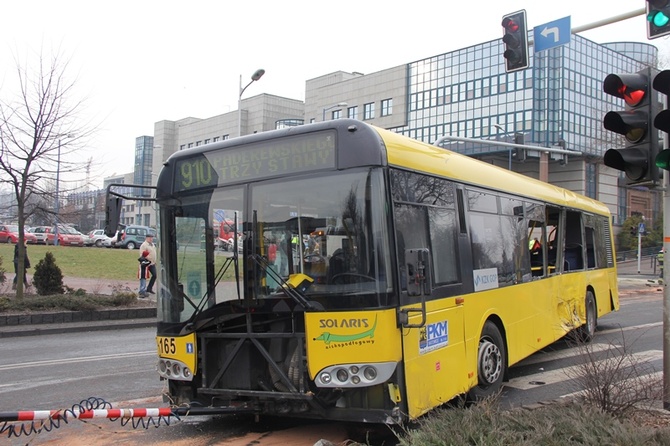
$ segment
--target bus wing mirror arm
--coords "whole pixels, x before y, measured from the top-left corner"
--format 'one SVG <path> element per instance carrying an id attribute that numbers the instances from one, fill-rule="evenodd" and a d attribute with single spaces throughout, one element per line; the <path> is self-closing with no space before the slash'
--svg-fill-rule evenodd
<path id="1" fill-rule="evenodd" d="M 420 307 L 416 308 L 416 307 L 401 309 L 399 312 L 399 321 L 400 325 L 404 328 L 420 328 L 426 325 L 426 316 L 425 295 L 422 295 L 421 298 Z M 421 319 L 419 323 L 413 324 L 409 323 L 410 313 L 418 313 L 421 315 Z"/>
<path id="2" fill-rule="evenodd" d="M 426 296 L 431 294 L 432 289 L 430 278 L 430 253 L 428 249 L 424 248 L 418 249 L 409 249 L 405 250 L 406 267 L 407 277 L 407 290 L 408 296 L 420 296 L 420 307 L 406 308 L 399 311 L 399 321 L 401 325 L 406 328 L 419 328 L 424 326 L 426 322 Z M 410 313 L 419 313 L 421 316 L 421 321 L 416 324 L 410 324 L 409 320 Z"/>

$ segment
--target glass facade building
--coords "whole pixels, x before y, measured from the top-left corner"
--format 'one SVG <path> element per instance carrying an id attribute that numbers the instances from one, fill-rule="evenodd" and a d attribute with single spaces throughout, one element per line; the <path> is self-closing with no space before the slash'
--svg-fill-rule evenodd
<path id="1" fill-rule="evenodd" d="M 570 45 L 562 46 L 531 55 L 531 68 L 506 74 L 502 60 L 503 45 L 499 39 L 408 64 L 409 99 L 407 125 L 393 129 L 419 140 L 432 142 L 444 135 L 478 138 L 495 138 L 501 134 L 522 133 L 526 135 L 525 141 L 545 146 L 551 146 L 564 139 L 568 148 L 601 157 L 606 149 L 618 142 L 615 135 L 602 128 L 602 117 L 609 110 L 625 107 L 623 102 L 605 94 L 602 88 L 603 80 L 608 74 L 634 72 L 656 63 L 657 47 L 643 43 L 619 43 L 602 45 L 573 34 Z M 474 151 L 488 150 L 483 146 Z"/>
<path id="2" fill-rule="evenodd" d="M 556 169 L 550 171 L 550 181 L 608 203 L 615 215 L 615 223 L 621 223 L 628 215 L 626 190 L 620 186 L 620 172 L 606 167 L 602 161 L 605 150 L 623 146 L 623 138 L 603 128 L 603 116 L 608 110 L 625 109 L 624 101 L 603 93 L 603 81 L 609 73 L 631 73 L 648 66 L 656 66 L 658 51 L 652 44 L 631 42 L 599 44 L 577 35 L 573 35 L 570 44 L 531 54 L 530 68 L 512 73 L 505 72 L 502 41 L 498 39 L 413 62 L 407 64 L 406 119 L 404 125 L 388 127 L 395 131 L 431 144 L 445 135 L 481 139 L 483 143 L 463 142 L 442 145 L 451 150 L 492 161 L 497 156 L 503 161 L 511 150 L 486 143 L 487 139 L 514 143 L 515 135 L 523 134 L 524 144 L 548 147 L 561 147 L 582 153 L 571 161 L 579 166 L 581 178 L 570 178 Z M 660 213 L 658 199 L 646 213 L 652 218 Z M 524 166 L 513 168 L 524 173 Z M 534 169 L 525 166 L 528 173 Z"/>

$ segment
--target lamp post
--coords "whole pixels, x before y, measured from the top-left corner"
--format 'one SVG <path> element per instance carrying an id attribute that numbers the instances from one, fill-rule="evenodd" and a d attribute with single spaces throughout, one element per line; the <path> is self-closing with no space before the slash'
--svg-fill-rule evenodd
<path id="1" fill-rule="evenodd" d="M 515 149 L 509 148 L 508 151 L 508 170 L 512 171 L 512 151 Z M 505 131 L 501 125 L 497 123 L 494 123 L 493 126 L 494 127 L 500 132 L 501 131 Z"/>
<path id="2" fill-rule="evenodd" d="M 238 106 L 238 137 L 241 136 L 241 129 L 242 115 L 241 104 L 242 96 L 244 92 L 253 82 L 257 81 L 264 75 L 265 71 L 264 69 L 259 69 L 255 71 L 251 77 L 251 81 L 242 89 L 242 75 L 240 75 L 239 89 Z"/>
<path id="3" fill-rule="evenodd" d="M 54 242 L 54 246 L 59 246 L 59 210 L 60 206 L 59 199 L 59 185 L 60 169 L 61 147 L 61 137 L 67 138 L 71 138 L 74 136 L 70 134 L 64 135 L 59 135 L 58 143 L 57 158 L 56 187 L 55 194 L 56 198 L 55 207 L 55 223 Z"/>
<path id="4" fill-rule="evenodd" d="M 348 104 L 345 102 L 341 102 L 339 103 L 323 109 L 323 114 L 322 121 L 325 121 L 326 119 L 326 111 L 334 109 L 340 107 L 346 107 Z"/>

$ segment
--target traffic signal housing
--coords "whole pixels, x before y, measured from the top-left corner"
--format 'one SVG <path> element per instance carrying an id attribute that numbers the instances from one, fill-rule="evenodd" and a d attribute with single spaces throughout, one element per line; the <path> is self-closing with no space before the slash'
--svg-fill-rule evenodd
<path id="1" fill-rule="evenodd" d="M 670 96 L 670 70 L 664 70 L 657 74 L 654 79 L 652 85 L 654 90 L 666 95 L 666 106 L 668 106 L 668 96 Z M 670 110 L 666 109 L 663 109 L 655 115 L 653 122 L 654 127 L 659 130 L 666 133 L 670 133 Z M 660 150 L 655 160 L 655 165 L 659 168 L 666 170 L 670 170 L 670 151 L 666 146 L 665 150 Z"/>
<path id="2" fill-rule="evenodd" d="M 658 38 L 665 35 L 670 34 L 670 0 L 646 0 L 647 36 L 650 39 Z"/>
<path id="3" fill-rule="evenodd" d="M 502 22 L 503 32 L 503 36 L 502 40 L 505 45 L 505 49 L 503 56 L 505 59 L 506 72 L 512 72 L 528 68 L 529 64 L 528 37 L 526 17 L 526 10 L 521 10 L 516 12 L 503 16 Z"/>
<path id="4" fill-rule="evenodd" d="M 658 133 L 653 126 L 653 119 L 658 109 L 658 103 L 653 97 L 652 82 L 655 72 L 650 68 L 645 68 L 636 73 L 626 74 L 609 74 L 605 79 L 603 84 L 604 92 L 625 100 L 626 110 L 610 111 L 604 115 L 603 124 L 606 129 L 625 136 L 625 148 L 607 150 L 604 155 L 604 164 L 610 167 L 625 172 L 627 179 L 627 185 L 656 184 L 659 177 L 655 162 L 659 149 Z"/>

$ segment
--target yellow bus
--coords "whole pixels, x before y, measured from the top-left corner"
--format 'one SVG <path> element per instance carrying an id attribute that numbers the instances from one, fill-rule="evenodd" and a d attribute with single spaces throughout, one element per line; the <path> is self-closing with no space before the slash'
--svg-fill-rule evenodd
<path id="1" fill-rule="evenodd" d="M 500 391 L 509 367 L 573 331 L 590 340 L 599 318 L 619 308 L 610 213 L 605 205 L 583 196 L 492 165 L 353 120 L 343 119 L 252 135 L 177 152 L 165 162 L 155 189 L 159 212 L 158 373 L 167 383 L 166 401 L 179 406 L 206 407 L 222 411 L 394 424 L 412 420 L 459 395 L 479 399 Z M 108 229 L 115 230 L 121 195 L 110 186 L 108 197 Z M 227 220 L 235 230 L 228 249 L 217 249 L 216 229 Z"/>

